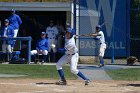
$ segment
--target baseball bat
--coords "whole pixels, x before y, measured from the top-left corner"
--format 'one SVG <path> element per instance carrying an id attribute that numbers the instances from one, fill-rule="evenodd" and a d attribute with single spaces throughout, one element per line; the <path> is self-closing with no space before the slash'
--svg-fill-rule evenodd
<path id="1" fill-rule="evenodd" d="M 87 34 L 75 35 L 78 36 L 91 36 L 93 34 L 91 33 L 92 34 Z M 99 26 L 103 27 L 105 25 L 105 21 Z"/>
<path id="2" fill-rule="evenodd" d="M 105 21 L 99 26 L 103 27 L 105 25 Z"/>
<path id="3" fill-rule="evenodd" d="M 82 34 L 80 35 L 74 35 L 77 36 L 90 36 L 92 34 Z"/>

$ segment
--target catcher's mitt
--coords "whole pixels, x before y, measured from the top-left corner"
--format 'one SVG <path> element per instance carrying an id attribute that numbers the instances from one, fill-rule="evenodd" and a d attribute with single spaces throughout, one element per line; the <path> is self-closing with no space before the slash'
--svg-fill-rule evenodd
<path id="1" fill-rule="evenodd" d="M 139 60 L 134 56 L 131 56 L 127 58 L 127 65 L 132 65 Z"/>

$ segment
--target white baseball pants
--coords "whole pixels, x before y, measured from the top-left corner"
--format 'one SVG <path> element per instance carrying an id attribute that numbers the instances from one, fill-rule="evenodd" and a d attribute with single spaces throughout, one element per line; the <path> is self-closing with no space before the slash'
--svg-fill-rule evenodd
<path id="1" fill-rule="evenodd" d="M 61 57 L 56 64 L 57 71 L 58 70 L 62 69 L 62 66 L 67 63 L 71 64 L 70 65 L 70 69 L 72 73 L 77 74 L 78 74 L 79 70 L 77 68 L 78 61 L 79 57 L 78 53 L 73 54 L 75 55 L 68 55 L 66 54 Z"/>
<path id="2" fill-rule="evenodd" d="M 15 29 L 14 32 L 14 37 L 17 37 L 18 33 L 18 29 Z"/>
<path id="3" fill-rule="evenodd" d="M 32 50 L 31 52 L 31 56 L 32 55 L 38 54 L 38 51 L 36 50 Z M 43 50 L 42 53 L 43 55 L 47 55 L 48 53 L 48 51 L 47 50 Z"/>
<path id="4" fill-rule="evenodd" d="M 51 52 L 51 48 L 53 52 L 56 53 L 57 51 L 57 50 L 56 46 L 57 48 L 56 44 L 56 40 L 54 39 L 48 39 L 48 41 L 50 45 L 49 52 Z"/>
<path id="5" fill-rule="evenodd" d="M 101 45 L 99 51 L 99 57 L 102 57 L 103 58 L 105 53 L 106 47 L 106 45 Z"/>
<path id="6" fill-rule="evenodd" d="M 7 53 L 12 53 L 12 50 L 11 45 L 6 44 L 6 41 L 4 41 L 2 45 L 2 49 L 3 53 L 9 52 Z"/>

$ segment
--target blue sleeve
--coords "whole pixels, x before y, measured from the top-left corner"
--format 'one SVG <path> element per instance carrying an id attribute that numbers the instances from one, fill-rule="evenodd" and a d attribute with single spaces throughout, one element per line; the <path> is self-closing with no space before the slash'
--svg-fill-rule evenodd
<path id="1" fill-rule="evenodd" d="M 22 23 L 22 21 L 20 17 L 18 16 L 17 15 L 18 24 L 21 25 Z"/>

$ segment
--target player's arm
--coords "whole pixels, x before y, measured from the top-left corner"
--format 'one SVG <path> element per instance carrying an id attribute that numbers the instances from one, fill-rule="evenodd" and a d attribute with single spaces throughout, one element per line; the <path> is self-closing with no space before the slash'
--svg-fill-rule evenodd
<path id="1" fill-rule="evenodd" d="M 20 17 L 18 16 L 17 15 L 18 24 L 21 25 L 22 23 L 22 21 Z"/>
<path id="2" fill-rule="evenodd" d="M 48 30 L 49 28 L 47 26 L 46 30 L 46 34 L 48 34 Z"/>

